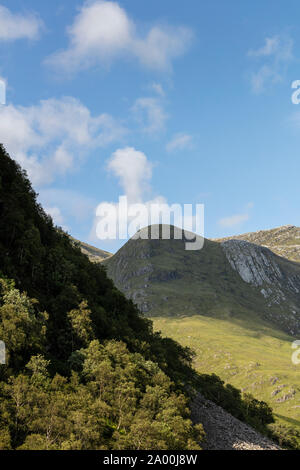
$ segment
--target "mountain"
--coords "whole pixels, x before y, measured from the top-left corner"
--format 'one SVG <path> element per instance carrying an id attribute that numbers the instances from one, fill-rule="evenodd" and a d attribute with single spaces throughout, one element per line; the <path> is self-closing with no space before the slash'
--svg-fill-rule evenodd
<path id="1" fill-rule="evenodd" d="M 24 171 L 14 162 L 0 144 L 0 339 L 6 346 L 5 364 L 0 365 L 0 450 L 16 449 L 25 450 L 101 450 L 148 449 L 180 450 L 201 449 L 205 432 L 198 419 L 191 420 L 191 402 L 196 391 L 221 406 L 237 418 L 278 441 L 278 433 L 267 426 L 275 421 L 271 408 L 248 393 L 244 395 L 237 389 L 227 385 L 216 375 L 198 374 L 192 366 L 192 351 L 153 330 L 152 322 L 142 317 L 134 304 L 123 295 L 108 278 L 102 264 L 92 263 L 81 251 L 77 242 L 54 225 L 52 220 L 37 202 L 37 197 Z M 249 440 L 242 430 L 242 439 Z"/>
<path id="2" fill-rule="evenodd" d="M 269 249 L 243 240 L 228 240 L 220 242 L 205 240 L 203 250 L 186 251 L 184 241 L 175 239 L 165 240 L 137 239 L 133 238 L 126 243 L 115 255 L 103 262 L 107 269 L 108 275 L 125 295 L 134 301 L 147 316 L 180 316 L 203 315 L 215 318 L 242 320 L 249 317 L 254 321 L 258 318 L 262 321 L 270 322 L 289 334 L 295 335 L 300 332 L 300 265 L 278 256 Z"/>
<path id="3" fill-rule="evenodd" d="M 262 230 L 255 232 L 247 233 L 221 239 L 215 239 L 215 241 L 221 242 L 233 239 L 244 240 L 258 245 L 267 247 L 277 255 L 288 259 L 292 261 L 300 262 L 300 228 L 292 225 L 288 225 L 268 230 Z"/>
<path id="4" fill-rule="evenodd" d="M 151 240 L 131 239 L 111 258 L 104 262 L 108 274 L 127 297 L 136 302 L 146 315 L 153 320 L 155 329 L 195 351 L 195 368 L 201 373 L 216 373 L 226 382 L 266 402 L 274 409 L 279 427 L 288 440 L 300 442 L 300 382 L 297 365 L 292 362 L 292 342 L 298 337 L 300 314 L 300 267 L 298 263 L 277 255 L 274 247 L 293 246 L 299 229 L 288 226 L 274 230 L 277 239 L 271 238 L 269 231 L 246 235 L 249 240 L 260 241 L 261 245 L 241 239 L 206 240 L 201 251 L 186 251 L 183 240 Z M 269 248 L 262 246 L 267 240 Z"/>
<path id="5" fill-rule="evenodd" d="M 141 316 L 132 302 L 124 297 L 108 278 L 101 264 L 91 263 L 71 238 L 54 225 L 52 220 L 37 202 L 37 197 L 25 173 L 0 144 L 0 340 L 6 345 L 5 364 L 0 364 L 0 450 L 15 449 L 29 450 L 164 449 L 199 449 L 203 436 L 203 426 L 192 424 L 188 407 L 191 395 L 187 387 L 196 385 L 197 375 L 191 365 L 191 352 L 172 340 L 153 332 L 152 323 Z M 237 408 L 243 402 L 236 400 Z"/>
<path id="6" fill-rule="evenodd" d="M 88 257 L 90 261 L 96 263 L 100 263 L 104 260 L 114 255 L 108 252 L 95 247 L 88 244 L 84 242 L 79 241 L 72 237 L 70 237 L 73 242 L 79 246 L 83 254 L 84 254 Z"/>

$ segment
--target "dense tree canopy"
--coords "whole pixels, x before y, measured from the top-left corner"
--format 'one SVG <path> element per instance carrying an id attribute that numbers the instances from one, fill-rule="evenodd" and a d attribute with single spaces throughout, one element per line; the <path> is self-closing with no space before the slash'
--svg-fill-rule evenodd
<path id="1" fill-rule="evenodd" d="M 53 226 L 52 220 L 37 202 L 37 196 L 33 190 L 25 172 L 7 154 L 0 145 L 0 270 L 5 277 L 14 280 L 16 288 L 38 301 L 39 311 L 47 311 L 49 315 L 47 330 L 48 355 L 55 364 L 55 369 L 67 374 L 66 362 L 74 348 L 84 343 L 83 335 L 91 335 L 100 340 L 115 339 L 124 341 L 131 351 L 140 351 L 147 359 L 154 359 L 179 384 L 182 380 L 186 381 L 190 372 L 191 352 L 170 339 L 163 339 L 157 334 L 153 334 L 151 322 L 141 317 L 135 305 L 116 289 L 106 275 L 105 269 L 100 265 L 93 264 L 88 259 L 63 231 Z M 76 323 L 75 333 L 71 334 L 72 328 Z"/>
<path id="2" fill-rule="evenodd" d="M 5 342 L 7 350 L 6 365 L 0 365 L 0 449 L 199 449 L 204 436 L 202 425 L 193 426 L 189 417 L 189 401 L 191 390 L 197 387 L 205 394 L 241 419 L 264 431 L 266 425 L 274 419 L 267 405 L 248 396 L 243 400 L 239 391 L 223 384 L 217 376 L 198 376 L 192 367 L 193 354 L 188 348 L 184 348 L 174 341 L 153 332 L 151 322 L 140 315 L 135 305 L 116 289 L 107 276 L 104 268 L 90 262 L 66 233 L 54 226 L 52 220 L 42 209 L 25 173 L 0 145 L 0 340 Z"/>
<path id="3" fill-rule="evenodd" d="M 195 375 L 191 367 L 192 353 L 169 339 L 164 339 L 152 332 L 152 323 L 141 317 L 136 307 L 119 292 L 107 277 L 103 267 L 91 263 L 88 259 L 63 231 L 56 227 L 37 202 L 37 197 L 26 175 L 0 146 L 0 337 L 7 347 L 7 364 L 0 367 L 0 435 L 0 448 L 41 449 L 155 449 L 198 448 L 203 435 L 202 428 L 193 426 L 189 419 L 188 398 L 181 391 L 183 387 L 193 382 Z"/>

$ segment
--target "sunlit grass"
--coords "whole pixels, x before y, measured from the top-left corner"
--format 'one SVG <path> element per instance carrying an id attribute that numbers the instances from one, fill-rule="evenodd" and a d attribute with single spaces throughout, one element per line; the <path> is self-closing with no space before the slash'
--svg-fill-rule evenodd
<path id="1" fill-rule="evenodd" d="M 164 336 L 169 336 L 180 342 L 183 346 L 188 346 L 196 352 L 195 367 L 201 373 L 214 373 L 220 376 L 224 381 L 252 394 L 257 398 L 268 402 L 272 407 L 278 420 L 286 424 L 292 424 L 300 427 L 300 365 L 294 365 L 291 359 L 292 351 L 291 345 L 294 339 L 277 330 L 257 323 L 257 318 L 254 325 L 250 319 L 240 322 L 235 322 L 201 316 L 178 318 L 152 318 L 156 330 L 160 330 Z M 277 401 L 292 393 L 291 397 L 281 402 Z"/>

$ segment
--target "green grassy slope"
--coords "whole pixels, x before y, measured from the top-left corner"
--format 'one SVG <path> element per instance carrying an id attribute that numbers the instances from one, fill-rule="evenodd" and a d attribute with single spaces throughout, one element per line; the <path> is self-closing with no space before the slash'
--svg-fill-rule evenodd
<path id="1" fill-rule="evenodd" d="M 198 251 L 185 251 L 183 240 L 153 240 L 131 239 L 112 257 L 104 261 L 108 274 L 113 280 L 117 287 L 136 303 L 141 310 L 148 316 L 180 316 L 203 315 L 215 318 L 229 319 L 260 318 L 268 319 L 279 325 L 285 331 L 297 331 L 293 315 L 288 307 L 290 303 L 299 304 L 299 298 L 285 289 L 285 284 L 287 278 L 295 276 L 300 280 L 300 268 L 298 264 L 281 258 L 266 250 L 265 256 L 275 261 L 284 274 L 282 281 L 282 290 L 285 296 L 285 304 L 271 303 L 260 293 L 263 286 L 257 287 L 244 281 L 240 276 L 231 266 L 220 243 L 205 240 L 203 249 Z"/>
<path id="2" fill-rule="evenodd" d="M 293 351 L 291 344 L 294 339 L 276 329 L 271 328 L 265 324 L 251 317 L 242 319 L 244 321 L 225 320 L 200 316 L 176 318 L 153 317 L 154 328 L 178 341 L 183 345 L 190 347 L 196 352 L 195 367 L 200 373 L 217 373 L 224 381 L 252 394 L 257 398 L 265 401 L 273 408 L 277 420 L 287 425 L 292 425 L 300 428 L 300 365 L 293 365 L 291 358 Z"/>
<path id="3" fill-rule="evenodd" d="M 286 304 L 269 306 L 260 291 L 262 286 L 256 287 L 243 281 L 240 276 L 231 266 L 227 259 L 221 244 L 210 240 L 205 240 L 204 248 L 200 251 L 188 252 L 184 250 L 183 242 L 179 240 L 130 240 L 118 253 L 104 263 L 118 287 L 136 302 L 141 307 L 145 314 L 153 320 L 155 329 L 196 351 L 195 366 L 200 373 L 216 373 L 226 382 L 267 402 L 274 408 L 278 421 L 287 425 L 300 426 L 300 366 L 293 365 L 291 358 L 293 351 L 291 344 L 296 338 L 284 333 L 284 323 L 288 324 L 289 320 L 287 309 L 289 298 L 287 293 Z M 282 278 L 283 287 L 289 276 L 299 276 L 299 265 L 295 263 L 264 250 L 263 253 L 267 260 L 274 260 L 284 274 Z M 299 299 L 294 296 L 293 301 L 299 306 Z M 280 316 L 282 323 L 278 322 Z"/>

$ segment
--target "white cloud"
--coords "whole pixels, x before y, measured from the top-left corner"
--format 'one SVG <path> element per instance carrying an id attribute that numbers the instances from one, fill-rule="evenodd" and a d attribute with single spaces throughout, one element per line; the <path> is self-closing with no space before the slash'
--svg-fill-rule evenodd
<path id="1" fill-rule="evenodd" d="M 250 50 L 248 53 L 249 56 L 259 57 L 262 56 L 267 56 L 271 55 L 276 54 L 280 45 L 280 41 L 278 36 L 273 37 L 265 39 L 265 45 L 260 48 L 256 50 Z"/>
<path id="2" fill-rule="evenodd" d="M 165 92 L 162 85 L 159 83 L 152 83 L 151 87 L 155 93 L 156 93 L 160 96 L 163 97 L 165 96 Z"/>
<path id="3" fill-rule="evenodd" d="M 172 59 L 183 54 L 186 51 L 187 47 L 191 40 L 192 34 L 189 29 L 182 27 L 175 28 L 159 26 L 160 27 L 153 27 L 150 31 L 145 39 L 133 40 L 132 45 L 132 52 L 136 54 L 142 64 L 150 68 L 161 69 L 170 69 Z"/>
<path id="4" fill-rule="evenodd" d="M 41 21 L 36 15 L 30 14 L 25 14 L 23 15 L 18 13 L 16 14 L 12 13 L 9 9 L 1 5 L 0 6 L 0 41 L 10 41 L 20 39 L 34 39 L 38 38 L 42 25 Z"/>
<path id="5" fill-rule="evenodd" d="M 253 92 L 257 94 L 263 92 L 268 82 L 271 83 L 277 83 L 281 81 L 282 79 L 281 75 L 272 67 L 265 65 L 261 67 L 260 67 L 258 71 L 257 72 L 252 74 L 251 81 L 252 88 Z"/>
<path id="6" fill-rule="evenodd" d="M 172 152 L 185 149 L 190 148 L 192 143 L 192 136 L 187 134 L 182 133 L 178 133 L 180 134 L 177 134 L 168 142 L 166 146 L 166 150 L 171 153 Z"/>
<path id="7" fill-rule="evenodd" d="M 272 56 L 279 60 L 287 61 L 293 58 L 292 48 L 293 50 L 293 43 L 292 39 L 288 37 L 279 36 L 275 36 L 271 38 L 266 38 L 264 46 L 256 50 L 250 50 L 248 53 L 249 56 L 258 57 L 263 57 Z"/>
<path id="8" fill-rule="evenodd" d="M 64 222 L 64 219 L 61 213 L 61 210 L 57 207 L 45 207 L 45 212 L 51 216 L 55 224 L 62 227 Z"/>
<path id="9" fill-rule="evenodd" d="M 88 152 L 95 148 L 99 148 L 119 139 L 124 135 L 125 129 L 120 125 L 109 115 L 103 114 L 92 116 L 88 108 L 79 101 L 71 97 L 65 97 L 60 100 L 52 99 L 45 100 L 34 106 L 26 107 L 9 105 L 0 108 L 0 142 L 4 144 L 7 150 L 27 171 L 34 185 L 40 186 L 52 182 L 56 175 L 62 175 L 74 168 Z"/>
<path id="10" fill-rule="evenodd" d="M 219 220 L 219 224 L 223 227 L 228 228 L 233 227 L 242 223 L 243 222 L 247 221 L 249 218 L 249 214 L 245 214 L 238 214 L 223 218 Z"/>
<path id="11" fill-rule="evenodd" d="M 264 91 L 267 85 L 277 83 L 283 80 L 284 74 L 287 66 L 293 59 L 293 42 L 291 38 L 284 36 L 276 36 L 265 39 L 265 44 L 260 48 L 256 50 L 250 50 L 247 56 L 265 61 L 260 66 L 256 72 L 252 73 L 251 82 L 252 89 L 254 93 L 260 93 Z"/>
<path id="12" fill-rule="evenodd" d="M 165 123 L 168 117 L 164 110 L 161 102 L 159 99 L 150 97 L 145 97 L 137 99 L 132 109 L 135 116 L 142 126 L 143 131 L 150 134 L 154 134 L 163 130 L 165 126 Z"/>
<path id="13" fill-rule="evenodd" d="M 127 147 L 125 148 L 116 150 L 112 156 L 108 163 L 108 169 L 113 172 L 118 179 L 128 198 L 129 202 L 137 203 L 141 201 L 144 194 L 148 187 L 148 183 L 152 176 L 152 166 L 143 152 L 138 151 L 131 147 Z"/>
<path id="14" fill-rule="evenodd" d="M 144 66 L 156 69 L 170 69 L 172 60 L 185 52 L 192 38 L 192 32 L 187 28 L 182 27 L 156 26 L 152 27 L 144 37 L 140 36 L 137 32 L 137 26 L 122 7 L 116 2 L 100 0 L 96 0 L 84 3 L 75 19 L 73 24 L 68 28 L 69 44 L 68 48 L 62 51 L 58 51 L 48 58 L 46 62 L 64 70 L 68 72 L 72 72 L 100 64 L 108 64 L 120 57 L 134 57 Z"/>
<path id="15" fill-rule="evenodd" d="M 6 80 L 4 78 L 0 76 L 0 106 L 6 104 Z"/>
<path id="16" fill-rule="evenodd" d="M 107 233 L 107 228 L 106 224 L 113 228 L 113 238 L 118 236 L 118 231 L 120 227 L 127 226 L 129 235 L 132 236 L 139 228 L 144 227 L 154 222 L 151 217 L 156 215 L 157 219 L 156 223 L 161 223 L 162 219 L 166 223 L 170 223 L 190 231 L 196 230 L 202 231 L 203 227 L 195 227 L 196 219 L 192 213 L 189 214 L 185 212 L 183 220 L 181 216 L 183 210 L 182 206 L 176 204 L 172 205 L 168 204 L 166 198 L 160 195 L 154 197 L 150 199 L 146 199 L 147 193 L 152 192 L 151 184 L 152 170 L 152 166 L 144 153 L 132 148 L 126 148 L 115 151 L 108 163 L 108 169 L 111 170 L 118 179 L 124 193 L 120 196 L 127 196 L 127 209 L 123 206 L 119 211 L 119 203 L 113 202 L 101 202 L 97 207 L 95 211 L 95 216 L 89 238 L 91 242 L 98 244 L 101 239 L 101 246 L 105 245 L 107 249 L 112 249 L 119 248 L 119 242 L 108 240 L 103 240 L 103 237 L 97 239 L 97 227 L 100 221 L 103 223 L 103 216 L 105 219 L 105 230 Z M 138 216 L 138 221 L 134 220 L 136 211 L 140 213 L 141 217 Z"/>
<path id="17" fill-rule="evenodd" d="M 118 180 L 124 194 L 127 198 L 128 204 L 128 209 L 137 203 L 144 203 L 145 194 L 151 190 L 150 182 L 152 175 L 152 165 L 148 160 L 146 154 L 131 147 L 126 147 L 121 149 L 116 150 L 108 161 L 107 168 Z M 96 234 L 96 229 L 99 219 L 100 218 L 96 215 L 94 219 L 89 238 L 90 242 L 95 243 L 99 241 Z M 96 208 L 95 213 L 99 213 L 103 210 L 104 212 L 108 204 L 117 210 L 118 204 L 119 203 L 102 201 Z M 117 214 L 117 224 L 121 223 L 126 214 Z M 111 249 L 111 241 L 102 241 L 102 246 L 104 242 L 107 249 Z M 114 215 L 110 211 L 110 222 L 113 223 L 114 219 Z M 151 200 L 147 202 L 150 204 Z"/>
<path id="18" fill-rule="evenodd" d="M 223 227 L 226 228 L 230 228 L 241 224 L 249 219 L 251 209 L 253 209 L 254 205 L 254 203 L 250 201 L 246 205 L 244 211 L 241 213 L 226 217 L 220 219 L 218 223 Z"/>

